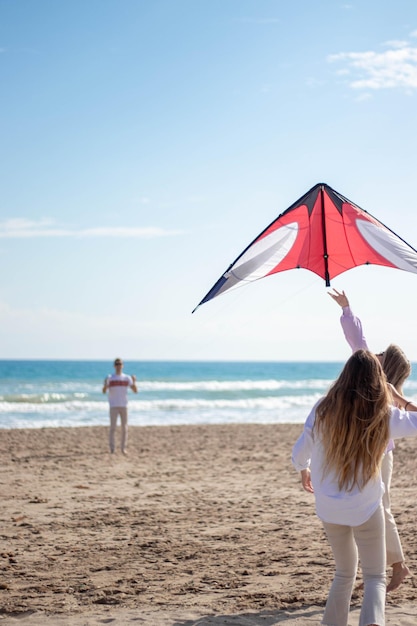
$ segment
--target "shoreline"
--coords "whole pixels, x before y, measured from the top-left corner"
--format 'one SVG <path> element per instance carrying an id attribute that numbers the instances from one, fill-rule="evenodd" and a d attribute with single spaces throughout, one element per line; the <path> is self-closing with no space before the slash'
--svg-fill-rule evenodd
<path id="1" fill-rule="evenodd" d="M 0 593 L 0 621 L 5 624 L 94 624 L 110 617 L 116 625 L 137 621 L 146 625 L 187 626 L 209 624 L 297 624 L 318 623 L 333 573 L 333 560 L 320 523 L 315 514 L 313 497 L 303 491 L 290 461 L 291 448 L 302 429 L 302 424 L 221 424 L 217 425 L 129 426 L 128 456 L 107 453 L 108 426 L 87 426 L 0 430 L 0 448 L 3 459 L 0 476 L 0 486 L 3 503 Z M 415 474 L 415 441 L 406 438 L 396 444 L 391 500 L 411 575 L 398 590 L 387 596 L 387 624 L 410 625 L 415 622 L 415 609 L 410 618 L 409 609 L 417 599 L 413 573 L 417 571 L 417 544 L 414 531 L 417 508 L 417 487 L 409 478 Z M 352 625 L 362 594 L 355 590 L 352 600 Z"/>
<path id="2" fill-rule="evenodd" d="M 298 422 L 259 422 L 253 421 L 210 423 L 211 422 L 169 423 L 141 424 L 131 424 L 129 421 L 129 432 L 134 429 L 163 429 L 172 428 L 176 429 L 189 428 L 205 428 L 238 427 L 279 427 L 277 428 L 295 427 L 301 430 L 305 420 Z M 107 415 L 103 420 L 103 423 L 96 424 L 72 425 L 63 425 L 59 426 L 53 425 L 30 426 L 26 427 L 14 426 L 0 426 L 0 433 L 18 431 L 16 432 L 50 431 L 54 430 L 58 431 L 62 431 L 66 430 L 73 431 L 78 429 L 83 430 L 93 429 L 102 430 L 108 430 L 108 423 L 109 419 Z M 117 428 L 121 427 L 119 420 Z M 0 451 L 1 449 L 1 441 L 0 443 Z"/>

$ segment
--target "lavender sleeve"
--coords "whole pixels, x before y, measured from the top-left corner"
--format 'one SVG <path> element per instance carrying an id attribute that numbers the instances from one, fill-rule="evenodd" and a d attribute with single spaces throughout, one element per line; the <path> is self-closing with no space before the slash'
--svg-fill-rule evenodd
<path id="1" fill-rule="evenodd" d="M 340 321 L 345 337 L 353 352 L 359 349 L 369 349 L 367 343 L 365 336 L 364 336 L 361 322 L 359 318 L 355 316 L 349 306 L 343 308 L 343 312 Z"/>
<path id="2" fill-rule="evenodd" d="M 353 352 L 359 349 L 369 349 L 367 343 L 365 336 L 364 336 L 361 322 L 359 318 L 355 316 L 349 306 L 343 308 L 343 313 L 340 320 L 345 337 Z M 391 438 L 387 447 L 387 452 L 393 450 L 395 446 L 394 442 Z"/>

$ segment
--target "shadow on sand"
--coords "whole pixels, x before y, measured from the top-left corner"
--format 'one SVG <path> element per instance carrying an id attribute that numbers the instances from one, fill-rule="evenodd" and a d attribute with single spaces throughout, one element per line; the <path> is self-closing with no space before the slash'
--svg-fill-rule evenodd
<path id="1" fill-rule="evenodd" d="M 244 613 L 232 615 L 211 615 L 203 616 L 197 619 L 191 619 L 181 620 L 173 622 L 171 626 L 273 626 L 297 619 L 301 621 L 302 619 L 312 621 L 320 620 L 323 613 L 323 608 L 315 606 L 311 608 L 307 606 L 292 610 L 277 610 L 273 611 L 267 610 L 254 613 Z"/>

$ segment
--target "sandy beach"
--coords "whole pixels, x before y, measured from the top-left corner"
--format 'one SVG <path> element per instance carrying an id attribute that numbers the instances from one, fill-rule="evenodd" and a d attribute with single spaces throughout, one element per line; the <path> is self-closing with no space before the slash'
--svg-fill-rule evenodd
<path id="1" fill-rule="evenodd" d="M 298 476 L 290 464 L 291 448 L 301 430 L 301 425 L 236 425 L 129 428 L 129 456 L 107 454 L 107 427 L 12 430 L 0 430 L 1 480 L 0 623 L 27 626 L 81 626 L 101 624 L 156 626 L 258 626 L 319 624 L 333 570 L 331 554 L 320 523 L 315 515 L 313 497 L 302 491 Z M 417 496 L 415 453 L 416 440 L 410 439 L 397 442 L 391 498 L 394 512 L 412 576 L 387 598 L 387 625 L 408 626 L 417 624 L 417 542 L 415 531 Z M 357 626 L 362 591 L 354 592 L 350 625 Z"/>

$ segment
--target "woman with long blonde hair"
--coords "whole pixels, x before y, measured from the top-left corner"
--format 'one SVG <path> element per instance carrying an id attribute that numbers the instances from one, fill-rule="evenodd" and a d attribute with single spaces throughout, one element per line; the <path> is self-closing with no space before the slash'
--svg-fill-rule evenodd
<path id="1" fill-rule="evenodd" d="M 382 502 L 384 487 L 381 475 L 382 459 L 390 438 L 417 436 L 417 405 L 404 399 L 387 381 L 378 358 L 367 350 L 358 350 L 348 360 L 341 373 L 324 398 L 317 403 L 306 420 L 303 431 L 293 448 L 292 463 L 300 471 L 303 487 L 315 495 L 316 511 L 322 522 L 334 556 L 336 569 L 326 605 L 322 624 L 329 626 L 347 626 L 350 600 L 360 559 L 364 583 L 364 594 L 359 626 L 384 626 L 386 585 L 385 523 Z M 410 408 L 412 412 L 403 411 L 400 406 Z"/>

